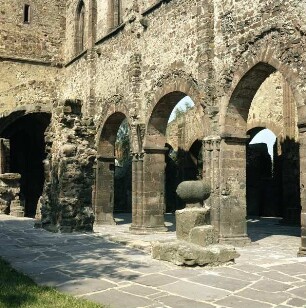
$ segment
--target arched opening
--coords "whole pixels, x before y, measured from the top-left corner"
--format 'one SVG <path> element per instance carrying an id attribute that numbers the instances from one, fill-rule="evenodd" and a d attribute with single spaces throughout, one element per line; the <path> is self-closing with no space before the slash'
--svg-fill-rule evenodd
<path id="1" fill-rule="evenodd" d="M 110 31 L 115 28 L 119 26 L 122 22 L 122 13 L 121 0 L 108 0 L 109 13 L 108 14 L 108 21 L 109 29 Z"/>
<path id="2" fill-rule="evenodd" d="M 76 20 L 75 43 L 76 54 L 78 54 L 82 52 L 85 48 L 85 5 L 83 1 L 84 0 L 81 0 L 78 5 L 76 13 Z"/>
<path id="3" fill-rule="evenodd" d="M 102 130 L 98 146 L 97 172 L 96 175 L 96 204 L 95 208 L 97 224 L 107 224 L 124 223 L 132 221 L 130 215 L 117 215 L 114 220 L 114 213 L 121 214 L 131 213 L 132 203 L 132 162 L 130 152 L 130 131 L 127 119 L 123 113 L 117 112 L 109 117 L 105 123 Z"/>
<path id="4" fill-rule="evenodd" d="M 21 175 L 20 184 L 20 198 L 24 203 L 25 209 L 25 216 L 30 217 L 34 217 L 36 213 L 38 201 L 43 191 L 44 179 L 44 172 L 43 161 L 46 157 L 45 148 L 44 134 L 47 128 L 50 123 L 51 115 L 47 113 L 33 113 L 21 117 L 10 123 L 1 133 L 1 137 L 9 140 L 10 144 L 9 172 L 14 173 L 18 173 Z"/>
<path id="5" fill-rule="evenodd" d="M 220 231 L 221 237 L 238 238 L 244 238 L 247 233 L 245 218 L 246 214 L 258 216 L 281 216 L 284 222 L 292 224 L 300 222 L 299 163 L 299 155 L 297 121 L 297 109 L 292 92 L 288 83 L 277 69 L 266 63 L 259 63 L 246 73 L 235 88 L 229 103 L 224 128 L 224 142 L 222 146 L 222 167 L 224 171 L 223 191 L 226 193 L 223 198 L 225 203 L 229 203 L 229 209 L 235 204 L 235 211 L 221 213 Z M 252 137 L 265 128 L 269 128 L 275 133 L 277 140 L 274 150 L 273 162 L 269 158 L 266 144 L 248 145 L 247 132 Z M 256 176 L 261 177 L 261 192 L 252 197 L 252 182 L 256 181 Z M 257 156 L 253 162 L 258 167 L 250 172 L 250 155 Z M 271 195 L 276 196 L 272 201 Z M 273 232 L 273 225 L 270 231 Z M 268 192 L 269 188 L 273 191 Z M 260 175 L 254 173 L 259 173 L 260 168 Z"/>
<path id="6" fill-rule="evenodd" d="M 178 199 L 175 192 L 178 184 L 185 180 L 193 180 L 197 178 L 200 147 L 201 142 L 196 142 L 189 148 L 192 143 L 194 135 L 187 132 L 196 130 L 195 123 L 195 112 L 194 101 L 184 93 L 179 91 L 174 91 L 162 97 L 153 110 L 147 126 L 146 136 L 144 149 L 145 153 L 144 162 L 144 167 L 146 171 L 144 185 L 144 194 L 151 197 L 146 199 L 146 208 L 151 210 L 146 210 L 145 225 L 151 226 L 152 222 L 156 225 L 162 226 L 165 212 L 172 212 L 185 206 L 182 201 Z M 154 168 L 147 168 L 148 165 L 154 165 Z"/>
<path id="7" fill-rule="evenodd" d="M 277 146 L 276 135 L 271 130 L 262 128 L 254 128 L 247 133 L 250 135 L 250 141 L 247 145 L 246 178 L 247 217 L 282 217 L 281 196 L 282 195 L 281 178 L 279 162 L 279 157 L 277 154 Z"/>

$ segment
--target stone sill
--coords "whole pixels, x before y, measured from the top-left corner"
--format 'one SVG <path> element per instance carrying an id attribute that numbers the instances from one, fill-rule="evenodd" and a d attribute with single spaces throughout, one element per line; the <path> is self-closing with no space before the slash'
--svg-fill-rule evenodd
<path id="1" fill-rule="evenodd" d="M 74 57 L 68 62 L 64 65 L 65 68 L 69 66 L 75 62 L 86 54 L 87 54 L 88 49 L 87 51 L 87 49 L 83 51 Z"/>
<path id="2" fill-rule="evenodd" d="M 96 41 L 95 45 L 97 45 L 101 44 L 111 38 L 115 36 L 124 29 L 125 25 L 125 23 L 121 23 L 120 25 L 113 29 L 108 33 L 104 36 L 98 40 Z"/>
<path id="3" fill-rule="evenodd" d="M 158 9 L 163 3 L 167 3 L 173 1 L 171 0 L 158 0 L 157 2 L 147 9 L 141 13 L 143 15 L 141 16 L 146 16 Z"/>
<path id="4" fill-rule="evenodd" d="M 63 66 L 62 64 L 49 61 L 40 60 L 27 58 L 12 57 L 6 56 L 0 56 L 0 62 L 9 61 L 35 65 L 50 66 L 62 68 Z"/>

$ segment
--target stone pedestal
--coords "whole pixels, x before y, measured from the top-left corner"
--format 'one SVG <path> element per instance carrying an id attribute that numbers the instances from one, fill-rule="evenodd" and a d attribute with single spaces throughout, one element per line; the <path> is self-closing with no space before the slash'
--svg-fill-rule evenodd
<path id="1" fill-rule="evenodd" d="M 189 240 L 189 235 L 191 230 L 196 227 L 209 224 L 210 220 L 210 210 L 207 208 L 187 208 L 182 210 L 178 210 L 175 212 L 176 216 L 176 235 L 179 240 Z"/>
<path id="2" fill-rule="evenodd" d="M 21 200 L 14 200 L 12 201 L 11 202 L 10 211 L 10 215 L 16 217 L 24 217 L 24 205 L 23 207 L 20 201 Z"/>
<path id="3" fill-rule="evenodd" d="M 167 261 L 181 266 L 216 266 L 233 263 L 235 259 L 240 256 L 232 246 L 222 245 L 211 245 L 207 247 L 203 247 L 184 241 L 175 241 L 173 242 L 157 242 L 153 243 L 152 250 L 152 257 L 155 259 Z"/>
<path id="4" fill-rule="evenodd" d="M 20 186 L 19 182 L 21 178 L 21 175 L 17 173 L 5 173 L 0 175 L 0 197 L 2 208 L 2 212 L 5 214 L 9 214 L 16 217 L 24 217 L 24 206 L 19 199 L 20 190 Z"/>
<path id="5" fill-rule="evenodd" d="M 176 233 L 178 240 L 174 242 L 155 242 L 152 247 L 152 254 L 153 258 L 166 261 L 171 262 L 177 265 L 196 266 L 194 265 L 204 266 L 208 265 L 211 266 L 229 263 L 232 263 L 239 255 L 232 246 L 222 245 L 218 244 L 218 233 L 214 226 L 210 225 L 210 208 L 201 206 L 204 200 L 208 198 L 210 193 L 210 186 L 206 183 L 202 181 L 187 181 L 181 183 L 177 189 L 177 193 L 181 199 L 187 203 L 188 207 L 182 210 L 176 211 Z"/>
<path id="6" fill-rule="evenodd" d="M 189 237 L 189 241 L 194 244 L 199 245 L 203 247 L 206 247 L 210 245 L 217 244 L 218 242 L 218 233 L 212 225 L 203 225 L 205 226 L 194 227 L 194 228 L 190 230 Z"/>

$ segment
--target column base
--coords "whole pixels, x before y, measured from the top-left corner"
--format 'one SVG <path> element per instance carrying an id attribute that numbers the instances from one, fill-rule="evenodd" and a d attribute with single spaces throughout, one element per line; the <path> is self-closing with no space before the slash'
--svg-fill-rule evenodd
<path id="1" fill-rule="evenodd" d="M 157 226 L 153 227 L 139 226 L 135 226 L 131 225 L 131 226 L 129 229 L 131 233 L 136 234 L 142 234 L 142 235 L 146 234 L 163 233 L 167 232 L 168 230 L 166 226 Z"/>
<path id="2" fill-rule="evenodd" d="M 21 204 L 20 200 L 14 200 L 11 202 L 10 211 L 10 215 L 16 217 L 24 217 L 25 215 L 24 208 Z"/>
<path id="3" fill-rule="evenodd" d="M 94 226 L 105 225 L 116 225 L 116 222 L 113 220 L 106 220 L 108 221 L 104 220 L 99 220 L 94 222 Z"/>
<path id="4" fill-rule="evenodd" d="M 116 225 L 116 223 L 113 216 L 113 213 L 101 213 L 97 215 L 96 214 L 96 218 L 94 222 L 94 225 Z"/>
<path id="5" fill-rule="evenodd" d="M 298 252 L 297 255 L 299 257 L 306 257 L 306 247 L 300 247 Z"/>
<path id="6" fill-rule="evenodd" d="M 241 235 L 241 236 L 223 237 L 219 237 L 219 243 L 222 244 L 229 244 L 237 247 L 241 247 L 246 246 L 251 244 L 251 239 L 246 235 Z"/>

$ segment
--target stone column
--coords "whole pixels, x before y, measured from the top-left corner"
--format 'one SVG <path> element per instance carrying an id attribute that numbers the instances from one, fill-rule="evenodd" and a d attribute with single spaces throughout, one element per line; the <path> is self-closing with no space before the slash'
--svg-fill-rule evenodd
<path id="1" fill-rule="evenodd" d="M 132 168 L 132 224 L 130 228 L 131 231 L 137 233 L 142 230 L 143 224 L 143 163 L 144 153 L 133 153 Z"/>
<path id="2" fill-rule="evenodd" d="M 306 106 L 304 106 L 299 108 L 298 113 L 299 113 L 300 121 L 298 125 L 299 129 L 300 156 L 300 188 L 301 210 L 301 245 L 297 256 L 306 257 Z"/>
<path id="3" fill-rule="evenodd" d="M 95 208 L 95 224 L 99 225 L 108 224 L 115 224 L 113 215 L 114 205 L 114 183 L 115 161 L 115 157 L 107 157 L 97 156 L 96 179 L 96 185 Z"/>
<path id="4" fill-rule="evenodd" d="M 163 232 L 167 230 L 164 223 L 165 197 L 165 152 L 169 149 L 165 148 L 144 148 L 144 153 L 138 157 L 134 157 L 133 166 L 133 222 L 130 230 L 135 233 L 140 233 Z"/>
<path id="5" fill-rule="evenodd" d="M 211 223 L 219 232 L 220 226 L 220 191 L 220 148 L 221 138 L 218 136 L 210 136 L 203 139 L 203 178 L 206 182 L 210 184 L 211 190 L 211 197 L 206 201 L 207 205 L 211 208 Z"/>
<path id="6" fill-rule="evenodd" d="M 223 136 L 220 145 L 220 208 L 219 239 L 220 243 L 228 243 L 238 246 L 242 246 L 251 242 L 247 235 L 246 212 L 246 144 L 249 138 L 246 136 Z"/>

